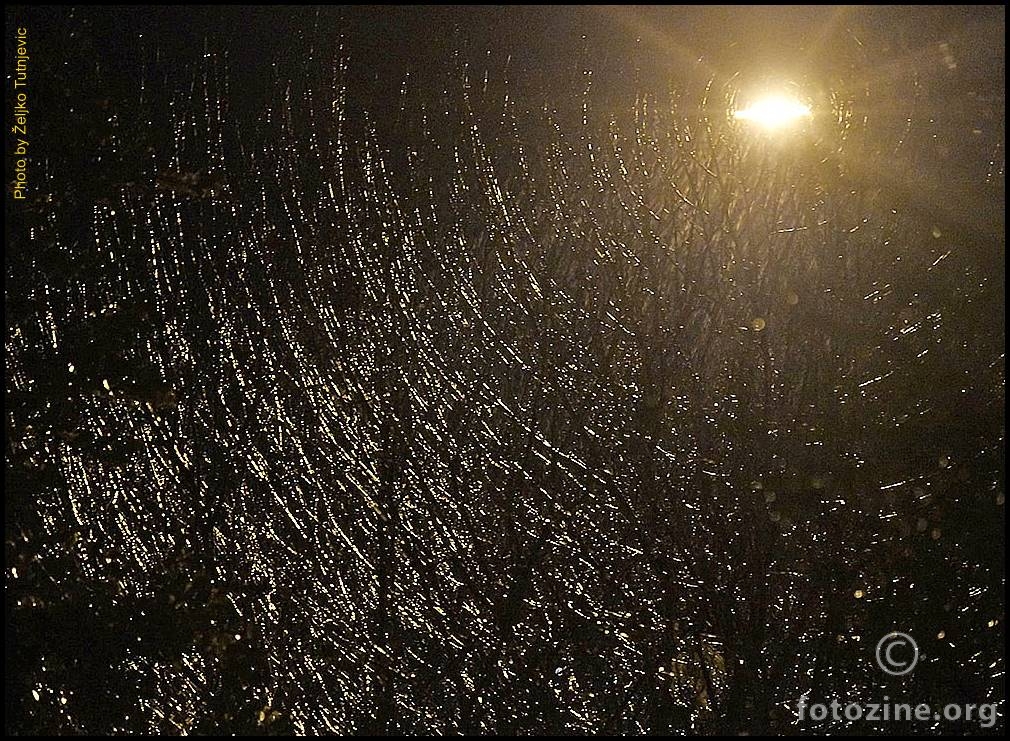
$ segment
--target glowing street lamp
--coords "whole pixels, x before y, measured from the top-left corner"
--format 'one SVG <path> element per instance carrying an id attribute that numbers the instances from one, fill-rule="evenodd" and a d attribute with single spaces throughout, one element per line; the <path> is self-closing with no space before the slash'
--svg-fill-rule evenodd
<path id="1" fill-rule="evenodd" d="M 810 106 L 795 98 L 785 95 L 769 95 L 755 100 L 746 107 L 735 111 L 733 115 L 736 120 L 751 123 L 770 131 L 778 130 L 790 127 L 808 120 L 813 116 Z"/>

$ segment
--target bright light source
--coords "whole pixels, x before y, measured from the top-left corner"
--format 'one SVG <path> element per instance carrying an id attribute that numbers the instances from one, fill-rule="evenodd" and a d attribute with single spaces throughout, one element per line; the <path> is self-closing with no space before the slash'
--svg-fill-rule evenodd
<path id="1" fill-rule="evenodd" d="M 733 117 L 739 120 L 751 122 L 768 129 L 780 129 L 797 123 L 812 116 L 810 107 L 796 99 L 781 95 L 775 95 L 757 99 L 745 108 L 736 111 Z"/>

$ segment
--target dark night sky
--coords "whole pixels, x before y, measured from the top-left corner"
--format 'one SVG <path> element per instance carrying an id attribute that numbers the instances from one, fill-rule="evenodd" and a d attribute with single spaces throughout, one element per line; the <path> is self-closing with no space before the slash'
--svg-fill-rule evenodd
<path id="1" fill-rule="evenodd" d="M 54 63 L 64 33 L 79 33 L 93 49 L 87 60 L 61 60 L 65 64 L 99 64 L 112 94 L 117 80 L 127 100 L 134 88 L 143 54 L 155 52 L 185 68 L 207 48 L 228 55 L 233 109 L 254 114 L 269 105 L 273 81 L 301 68 L 309 47 L 326 56 L 343 44 L 364 105 L 379 116 L 393 107 L 406 73 L 423 89 L 426 79 L 443 73 L 458 49 L 478 67 L 545 89 L 580 65 L 593 67 L 596 96 L 624 98 L 644 88 L 661 89 L 672 82 L 722 80 L 755 72 L 823 87 L 872 87 L 893 97 L 893 107 L 873 111 L 878 129 L 899 132 L 910 109 L 915 111 L 923 138 L 915 168 L 943 198 L 962 225 L 986 233 L 1001 232 L 1005 221 L 996 201 L 978 208 L 976 188 L 1005 133 L 1004 9 L 1000 6 L 749 6 L 592 7 L 568 6 L 469 7 L 465 6 L 412 7 L 358 6 L 347 8 L 209 6 L 78 9 L 35 7 L 7 18 L 30 18 L 38 65 Z M 896 173 L 908 163 L 895 163 Z"/>
<path id="2" fill-rule="evenodd" d="M 32 201 L 7 202 L 8 419 L 8 617 L 21 671 L 7 685 L 23 731 L 123 730 L 122 719 L 195 732 L 265 728 L 276 708 L 315 732 L 450 732 L 480 727 L 504 735 L 585 729 L 821 732 L 770 712 L 811 689 L 889 688 L 863 654 L 901 618 L 931 642 L 914 689 L 931 701 L 1006 700 L 999 650 L 1005 612 L 1002 524 L 1005 481 L 1005 8 L 1001 6 L 24 7 L 6 10 L 8 60 L 16 26 L 29 28 Z M 821 116 L 787 139 L 739 136 L 723 95 L 770 78 L 795 84 L 849 125 Z M 690 726 L 703 701 L 691 676 L 690 711 L 667 707 L 667 686 L 644 681 L 686 663 L 681 634 L 699 639 L 691 655 L 738 680 L 718 724 Z M 244 612 L 234 631 L 211 619 L 228 594 Z M 591 724 L 565 693 L 607 710 Z M 471 95 L 469 83 L 488 76 L 491 94 Z M 334 60 L 347 61 L 347 78 L 331 75 Z"/>
<path id="3" fill-rule="evenodd" d="M 38 7 L 11 17 L 37 18 L 36 34 L 66 24 L 83 24 L 103 43 L 99 54 L 109 65 L 120 66 L 127 75 L 141 34 L 167 54 L 185 60 L 202 51 L 205 43 L 230 53 L 236 76 L 251 93 L 276 61 L 298 64 L 302 40 L 316 38 L 323 44 L 343 36 L 351 55 L 363 63 L 361 73 L 399 81 L 406 68 L 416 73 L 441 61 L 465 38 L 473 48 L 511 55 L 520 67 L 550 71 L 565 68 L 588 44 L 595 62 L 618 69 L 625 66 L 639 38 L 657 73 L 664 75 L 702 56 L 725 76 L 746 65 L 795 73 L 801 65 L 824 73 L 837 61 L 837 47 L 855 33 L 880 60 L 899 65 L 903 74 L 933 75 L 942 60 L 936 46 L 943 41 L 952 45 L 958 57 L 957 83 L 1003 89 L 1004 13 L 1002 6 L 844 7 L 818 6 L 671 6 L 667 7 L 477 6 L 312 8 L 293 6 L 281 13 L 273 6 L 135 7 L 97 10 Z"/>

